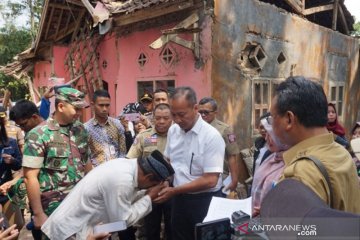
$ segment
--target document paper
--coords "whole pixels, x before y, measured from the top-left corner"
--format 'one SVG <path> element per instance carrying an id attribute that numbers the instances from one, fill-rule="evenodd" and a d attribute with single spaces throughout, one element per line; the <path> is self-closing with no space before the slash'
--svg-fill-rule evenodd
<path id="1" fill-rule="evenodd" d="M 230 199 L 217 197 L 213 197 L 211 201 L 207 215 L 202 222 L 206 222 L 215 220 L 223 218 L 229 218 L 232 223 L 231 216 L 233 212 L 241 210 L 251 216 L 251 201 L 252 203 L 251 197 L 250 197 L 246 199 Z"/>

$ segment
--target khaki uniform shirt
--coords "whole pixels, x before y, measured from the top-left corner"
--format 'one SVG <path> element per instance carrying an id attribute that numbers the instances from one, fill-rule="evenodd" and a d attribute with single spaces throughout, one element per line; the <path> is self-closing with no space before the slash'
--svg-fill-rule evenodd
<path id="1" fill-rule="evenodd" d="M 151 154 L 151 152 L 155 150 L 159 150 L 163 154 L 165 149 L 167 139 L 167 135 L 160 135 L 156 132 L 155 128 L 150 128 L 138 134 L 133 143 L 126 157 L 128 158 L 132 158 L 145 157 Z"/>
<path id="2" fill-rule="evenodd" d="M 295 160 L 301 157 L 308 156 L 313 156 L 321 161 L 325 167 L 328 173 L 331 182 L 333 194 L 333 206 L 335 209 L 360 214 L 360 203 L 359 205 L 360 193 L 355 166 L 350 155 L 345 148 L 335 142 L 332 133 L 328 133 L 307 139 L 299 143 L 286 151 L 283 155 L 285 166 L 283 174 L 279 179 L 292 178 L 297 179 L 309 187 L 322 199 L 328 204 L 330 203 L 330 194 L 327 182 L 321 173 L 313 162 L 309 160 L 300 160 L 294 163 Z"/>
<path id="3" fill-rule="evenodd" d="M 218 120 L 219 119 L 214 119 L 211 123 L 212 126 L 217 129 L 223 138 L 225 142 L 226 147 L 225 150 L 224 173 L 225 174 L 229 175 L 229 167 L 228 156 L 231 155 L 236 155 L 240 153 L 240 150 L 236 140 L 236 136 L 230 126 L 225 123 Z"/>
<path id="4" fill-rule="evenodd" d="M 24 145 L 24 134 L 20 128 L 9 122 L 7 122 L 5 127 L 9 138 L 13 138 L 17 140 L 18 145 L 20 146 Z"/>

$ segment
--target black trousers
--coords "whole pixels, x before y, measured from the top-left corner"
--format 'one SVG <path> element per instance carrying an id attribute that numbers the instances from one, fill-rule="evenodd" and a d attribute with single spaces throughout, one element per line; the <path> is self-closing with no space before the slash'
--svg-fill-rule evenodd
<path id="1" fill-rule="evenodd" d="M 152 206 L 152 210 L 145 218 L 145 228 L 146 238 L 149 240 L 160 240 L 161 225 L 162 217 L 164 214 L 165 234 L 166 240 L 171 240 L 171 200 L 168 201 L 161 204 L 153 204 Z"/>
<path id="2" fill-rule="evenodd" d="M 183 194 L 176 196 L 171 200 L 173 201 L 171 217 L 172 240 L 194 240 L 195 238 L 194 229 L 195 231 L 195 224 L 202 222 L 206 215 L 209 207 L 210 202 L 213 196 L 221 197 L 221 191 L 211 192 L 195 194 Z"/>

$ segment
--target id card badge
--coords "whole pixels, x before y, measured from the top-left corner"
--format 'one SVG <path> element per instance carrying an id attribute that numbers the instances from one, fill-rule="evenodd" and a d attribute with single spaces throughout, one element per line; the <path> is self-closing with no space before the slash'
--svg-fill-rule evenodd
<path id="1" fill-rule="evenodd" d="M 112 144 L 109 149 L 110 149 L 110 155 L 115 155 L 116 151 L 115 152 L 115 148 Z"/>

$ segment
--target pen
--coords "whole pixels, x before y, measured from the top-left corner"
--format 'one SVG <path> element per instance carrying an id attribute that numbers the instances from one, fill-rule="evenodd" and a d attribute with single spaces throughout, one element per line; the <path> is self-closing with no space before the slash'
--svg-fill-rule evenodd
<path id="1" fill-rule="evenodd" d="M 191 174 L 192 163 L 193 161 L 194 153 L 192 152 L 191 160 L 190 165 L 190 176 Z"/>

